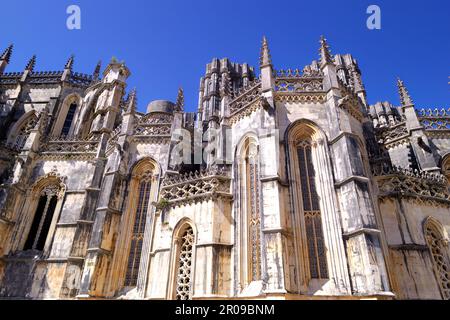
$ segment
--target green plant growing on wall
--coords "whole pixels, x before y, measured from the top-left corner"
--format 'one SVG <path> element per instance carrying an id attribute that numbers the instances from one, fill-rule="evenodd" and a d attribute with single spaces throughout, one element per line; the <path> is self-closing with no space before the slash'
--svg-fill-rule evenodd
<path id="1" fill-rule="evenodd" d="M 167 218 L 167 209 L 170 205 L 170 203 L 167 199 L 163 198 L 162 198 L 158 201 L 160 202 L 153 202 L 152 204 L 156 209 L 158 211 L 161 213 L 161 218 L 162 224 L 168 225 L 167 224 L 169 223 L 166 218 Z"/>
<path id="2" fill-rule="evenodd" d="M 157 210 L 164 211 L 170 204 L 170 202 L 166 199 L 162 198 L 158 201 L 160 202 L 153 202 L 152 204 Z"/>

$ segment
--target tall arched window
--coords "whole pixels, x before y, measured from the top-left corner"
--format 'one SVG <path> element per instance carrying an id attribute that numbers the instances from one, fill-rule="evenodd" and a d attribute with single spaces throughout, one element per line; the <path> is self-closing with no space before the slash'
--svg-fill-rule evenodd
<path id="1" fill-rule="evenodd" d="M 57 110 L 57 118 L 53 126 L 51 133 L 54 136 L 59 136 L 63 137 L 74 136 L 80 133 L 78 129 L 81 121 L 86 121 L 86 119 L 80 119 L 78 113 L 78 109 L 81 113 L 83 110 L 83 101 L 78 93 L 72 93 L 65 97 L 63 101 Z"/>
<path id="2" fill-rule="evenodd" d="M 109 279 L 106 288 L 111 294 L 121 292 L 127 292 L 136 288 L 138 292 L 142 288 L 140 284 L 144 285 L 147 267 L 150 257 L 150 243 L 152 228 L 148 228 L 148 224 L 152 225 L 153 219 L 152 213 L 154 209 L 152 203 L 157 201 L 159 184 L 159 167 L 156 161 L 147 157 L 140 160 L 134 164 L 130 173 L 130 179 L 126 192 L 126 199 L 123 203 L 123 212 L 120 224 L 120 230 L 116 242 L 112 264 L 108 276 Z"/>
<path id="3" fill-rule="evenodd" d="M 299 171 L 303 209 L 303 213 L 306 230 L 307 248 L 309 260 L 310 277 L 313 279 L 327 279 L 328 275 L 324 239 L 322 227 L 322 221 L 321 214 L 315 181 L 315 172 L 312 160 L 312 148 L 311 141 L 307 140 L 303 140 L 298 144 L 297 149 Z"/>
<path id="4" fill-rule="evenodd" d="M 440 286 L 443 298 L 450 301 L 450 264 L 448 254 L 448 244 L 443 234 L 442 230 L 442 226 L 438 225 L 439 224 L 432 219 L 430 219 L 425 223 L 424 228 L 425 240 L 430 251 L 434 266 L 435 273 Z"/>
<path id="5" fill-rule="evenodd" d="M 149 208 L 152 184 L 152 171 L 148 171 L 137 177 L 138 181 L 137 196 L 134 217 L 134 221 L 132 225 L 131 238 L 131 242 L 128 255 L 128 259 L 124 287 L 133 287 L 137 285 L 138 276 L 143 244 L 146 220 Z"/>
<path id="6" fill-rule="evenodd" d="M 36 210 L 31 228 L 29 232 L 27 240 L 25 244 L 24 250 L 34 250 L 43 251 L 53 217 L 56 208 L 58 187 L 56 186 L 49 186 L 43 190 L 39 199 L 38 206 Z"/>
<path id="7" fill-rule="evenodd" d="M 350 286 L 347 282 L 348 278 L 346 257 L 342 254 L 345 250 L 339 217 L 336 205 L 333 170 L 330 158 L 326 134 L 314 123 L 304 118 L 291 124 L 286 131 L 286 151 L 288 164 L 287 168 L 290 181 L 290 193 L 292 216 L 293 245 L 295 252 L 294 262 L 297 268 L 293 271 L 296 281 L 297 290 L 301 291 L 305 286 L 312 290 L 317 290 L 327 283 L 331 283 L 330 278 L 341 279 L 345 284 L 342 288 Z"/>
<path id="8" fill-rule="evenodd" d="M 247 149 L 245 160 L 245 188 L 246 210 L 247 236 L 248 268 L 248 282 L 261 280 L 261 221 L 260 204 L 259 169 L 258 148 L 254 143 L 250 143 Z"/>
<path id="9" fill-rule="evenodd" d="M 65 119 L 61 133 L 62 136 L 67 136 L 69 135 L 72 124 L 75 114 L 77 108 L 77 104 L 76 103 L 72 103 L 69 108 Z"/>
<path id="10" fill-rule="evenodd" d="M 262 280 L 261 229 L 262 222 L 261 205 L 260 174 L 259 155 L 259 146 L 255 137 L 250 136 L 243 140 L 237 151 L 237 160 L 238 174 L 236 183 L 240 205 L 236 207 L 236 211 L 238 224 L 236 229 L 238 242 L 238 251 L 240 266 L 238 274 L 239 284 L 243 291 L 251 282 Z"/>
<path id="11" fill-rule="evenodd" d="M 62 202 L 62 198 L 65 188 L 61 178 L 56 173 L 56 171 L 53 171 L 40 179 L 38 181 L 32 189 L 31 194 L 31 198 L 30 207 L 33 213 L 31 223 L 27 228 L 26 235 L 26 239 L 22 250 L 31 250 L 42 251 L 46 250 L 46 243 L 52 228 L 52 224 L 56 224 L 56 213 L 60 210 Z"/>
<path id="12" fill-rule="evenodd" d="M 176 300 L 190 300 L 192 297 L 192 267 L 193 247 L 195 243 L 195 237 L 193 228 L 191 226 L 187 226 L 182 233 L 180 239 L 178 239 L 178 246 L 177 265 L 176 272 L 177 270 L 176 281 Z"/>

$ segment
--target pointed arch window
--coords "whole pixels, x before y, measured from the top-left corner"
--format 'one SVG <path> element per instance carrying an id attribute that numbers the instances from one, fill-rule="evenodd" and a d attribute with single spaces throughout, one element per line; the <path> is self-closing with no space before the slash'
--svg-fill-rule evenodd
<path id="1" fill-rule="evenodd" d="M 69 108 L 65 119 L 61 133 L 62 136 L 67 136 L 69 135 L 72 124 L 75 114 L 77 108 L 77 104 L 76 103 L 72 103 Z"/>
<path id="2" fill-rule="evenodd" d="M 146 220 L 149 206 L 152 184 L 152 177 L 150 173 L 140 177 L 138 184 L 138 196 L 136 210 L 131 235 L 131 243 L 128 255 L 128 260 L 124 286 L 129 287 L 133 287 L 137 285 L 139 271 L 139 267 L 142 253 L 142 249 L 144 237 Z"/>
<path id="3" fill-rule="evenodd" d="M 313 279 L 328 279 L 328 272 L 325 249 L 325 245 L 322 227 L 322 220 L 318 195 L 316 190 L 315 177 L 315 172 L 312 159 L 312 145 L 310 140 L 303 140 L 298 144 L 297 149 L 298 160 L 301 189 L 301 195 L 303 206 L 303 212 L 306 231 L 307 248 L 309 263 L 310 277 Z"/>
<path id="4" fill-rule="evenodd" d="M 447 253 L 448 249 L 448 245 L 440 229 L 436 226 L 429 220 L 425 225 L 424 229 L 426 242 L 431 254 L 434 266 L 435 273 L 440 286 L 443 298 L 450 301 L 450 267 L 449 258 Z"/>
<path id="5" fill-rule="evenodd" d="M 260 200 L 259 168 L 258 154 L 256 145 L 252 144 L 251 143 L 247 151 L 245 162 L 246 191 L 247 221 L 247 244 L 249 275 L 248 282 L 261 280 L 261 223 Z"/>
<path id="6" fill-rule="evenodd" d="M 58 200 L 58 194 L 60 187 L 56 185 L 49 185 L 41 191 L 37 207 L 34 215 L 32 224 L 23 250 L 32 250 L 43 251 L 50 230 Z"/>
<path id="7" fill-rule="evenodd" d="M 195 242 L 195 238 L 193 228 L 189 225 L 182 234 L 179 245 L 178 264 L 176 279 L 176 300 L 190 300 L 192 297 L 192 265 L 193 247 Z"/>
<path id="8" fill-rule="evenodd" d="M 260 174 L 259 145 L 256 137 L 250 136 L 243 140 L 238 149 L 236 158 L 237 166 L 236 180 L 237 192 L 239 199 L 236 206 L 237 218 L 237 230 L 239 268 L 237 272 L 238 282 L 239 287 L 243 290 L 253 282 L 262 280 L 262 266 L 262 214 L 260 182 Z"/>

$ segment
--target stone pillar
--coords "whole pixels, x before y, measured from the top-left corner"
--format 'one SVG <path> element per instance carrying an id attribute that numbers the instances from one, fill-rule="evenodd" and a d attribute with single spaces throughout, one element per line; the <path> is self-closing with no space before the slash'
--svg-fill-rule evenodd
<path id="1" fill-rule="evenodd" d="M 277 128 L 278 119 L 276 114 L 275 119 L 265 117 L 265 109 L 272 113 L 276 108 L 274 100 L 275 90 L 275 77 L 269 48 L 267 39 L 264 37 L 262 43 L 260 58 L 261 86 L 262 100 L 261 100 L 263 116 L 261 118 L 260 128 L 258 133 L 260 153 L 260 183 L 262 203 L 261 214 L 262 238 L 261 244 L 263 253 L 262 262 L 262 271 L 263 289 L 262 293 L 286 293 L 285 268 L 285 262 L 283 258 L 286 251 L 286 230 L 283 225 L 284 218 L 283 216 L 286 211 L 286 205 L 282 202 L 283 196 L 283 188 L 280 170 L 281 157 L 279 132 Z"/>
<path id="2" fill-rule="evenodd" d="M 119 197 L 124 195 L 120 192 L 124 182 L 123 175 L 120 171 L 120 166 L 121 158 L 118 156 L 112 159 L 110 171 L 105 173 L 102 182 L 97 205 L 95 211 L 93 225 L 82 276 L 80 289 L 79 298 L 102 297 L 105 295 L 105 288 L 107 277 L 108 267 L 112 260 L 113 252 L 121 215 L 120 206 L 121 202 Z M 106 149 L 106 145 L 109 135 L 102 133 L 101 144 L 102 151 Z"/>
<path id="3" fill-rule="evenodd" d="M 319 139 L 316 144 L 312 149 L 315 168 L 320 168 L 316 171 L 317 175 L 317 191 L 320 196 L 320 206 L 322 209 L 322 219 L 325 229 L 323 233 L 326 247 L 328 251 L 327 255 L 328 259 L 329 275 L 334 285 L 333 291 L 338 295 L 351 295 L 351 286 L 346 261 L 346 256 L 344 243 L 341 232 L 342 228 L 339 215 L 339 211 L 334 187 L 333 172 L 328 150 L 328 146 L 324 139 Z"/>
<path id="4" fill-rule="evenodd" d="M 94 173 L 91 179 L 90 185 L 85 190 L 86 194 L 83 207 L 78 220 L 76 221 L 77 226 L 65 273 L 60 295 L 61 298 L 72 298 L 81 293 L 81 282 L 80 280 L 85 263 L 87 254 L 87 248 L 89 248 L 89 242 L 93 231 L 93 227 L 96 216 L 96 211 L 98 200 L 100 195 L 101 187 L 105 166 L 104 150 L 106 146 L 107 135 L 104 135 L 99 144 L 96 158 L 92 161 L 95 165 Z"/>
<path id="5" fill-rule="evenodd" d="M 336 181 L 336 188 L 340 205 L 342 228 L 346 245 L 348 264 L 353 294 L 360 295 L 377 295 L 390 291 L 389 286 L 383 252 L 380 243 L 381 232 L 378 226 L 373 203 L 369 191 L 369 180 L 364 172 L 357 140 L 350 134 L 343 133 L 332 141 L 331 146 L 334 162 L 334 174 Z"/>
<path id="6" fill-rule="evenodd" d="M 142 248 L 140 264 L 139 265 L 139 271 L 137 283 L 137 293 L 140 299 L 144 299 L 146 295 L 148 279 L 151 277 L 150 273 L 151 254 L 153 242 L 153 237 L 156 225 L 156 210 L 155 206 L 151 206 L 151 209 L 147 213 L 145 224 L 145 231 Z M 155 197 L 150 202 L 158 202 L 159 196 L 160 185 L 161 181 L 159 175 L 153 177 L 152 183 L 157 185 L 158 192 L 156 192 Z"/>
<path id="7" fill-rule="evenodd" d="M 351 282 L 352 293 L 356 295 L 378 295 L 390 291 L 384 256 L 380 243 L 381 234 L 375 214 L 373 201 L 369 193 L 369 180 L 363 166 L 360 148 L 356 136 L 351 132 L 352 128 L 347 118 L 339 116 L 341 112 L 338 101 L 342 96 L 335 66 L 326 41 L 322 36 L 320 49 L 321 59 L 321 69 L 324 75 L 324 87 L 327 92 L 327 113 L 330 126 L 329 130 L 330 136 L 330 147 L 332 155 L 335 184 L 342 222 L 342 228 L 347 254 L 348 266 Z"/>
<path id="8" fill-rule="evenodd" d="M 261 213 L 262 239 L 261 243 L 263 255 L 262 262 L 262 267 L 263 289 L 265 293 L 286 293 L 285 282 L 285 261 L 283 260 L 286 244 L 286 230 L 283 225 L 284 218 L 283 216 L 286 211 L 286 206 L 282 201 L 283 197 L 282 192 L 283 187 L 280 172 L 280 156 L 281 156 L 278 132 L 277 130 L 266 129 L 259 134 L 260 157 L 260 175 L 262 206 Z"/>

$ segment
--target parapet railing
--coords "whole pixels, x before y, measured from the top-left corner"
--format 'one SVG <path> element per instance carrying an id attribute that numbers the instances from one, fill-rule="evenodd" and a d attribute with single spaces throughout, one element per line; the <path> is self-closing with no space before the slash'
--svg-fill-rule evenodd
<path id="1" fill-rule="evenodd" d="M 97 151 L 99 143 L 99 138 L 81 139 L 74 137 L 51 137 L 42 141 L 40 148 L 41 154 L 50 154 L 54 153 L 61 154 L 80 154 L 84 155 L 89 154 L 95 154 Z"/>
<path id="2" fill-rule="evenodd" d="M 187 173 L 182 175 L 171 175 L 165 177 L 162 183 L 161 194 L 161 198 L 173 205 L 182 202 L 188 202 L 202 200 L 209 197 L 218 196 L 231 197 L 230 191 L 231 179 L 228 174 L 228 172 L 222 169 L 208 169 L 210 170 L 205 170 Z"/>
<path id="3" fill-rule="evenodd" d="M 448 182 L 446 177 L 439 173 L 433 173 L 392 166 L 394 167 L 380 167 L 373 169 L 373 174 L 377 181 L 381 197 L 382 196 L 395 196 L 399 195 L 407 197 L 421 198 L 423 199 L 443 201 L 450 205 L 450 195 L 448 189 Z"/>
<path id="4" fill-rule="evenodd" d="M 450 108 L 443 108 L 439 109 L 437 108 L 433 109 L 430 108 L 426 109 L 420 109 L 416 111 L 420 122 L 423 127 L 427 130 L 450 130 Z"/>

